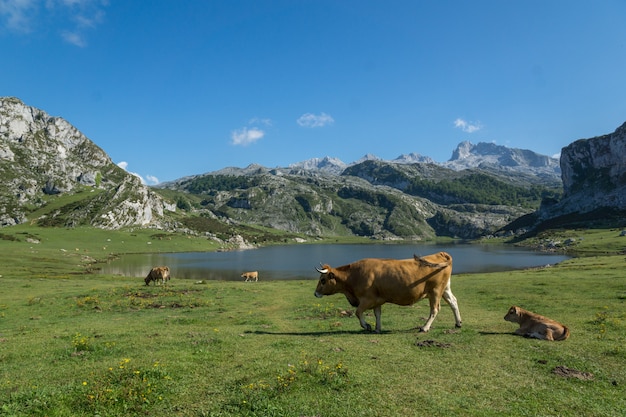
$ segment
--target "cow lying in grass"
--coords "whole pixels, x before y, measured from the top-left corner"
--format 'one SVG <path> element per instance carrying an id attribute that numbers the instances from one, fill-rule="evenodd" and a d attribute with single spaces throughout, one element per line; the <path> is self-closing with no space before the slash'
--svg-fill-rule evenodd
<path id="1" fill-rule="evenodd" d="M 526 310 L 517 306 L 512 306 L 504 318 L 507 321 L 517 323 L 521 326 L 513 332 L 524 337 L 542 339 L 552 341 L 556 341 L 565 340 L 569 337 L 570 333 L 569 329 L 561 323 Z"/>
<path id="2" fill-rule="evenodd" d="M 169 267 L 165 266 L 155 267 L 151 269 L 149 273 L 144 280 L 146 285 L 149 285 L 151 281 L 154 281 L 156 285 L 163 284 L 170 280 L 170 271 Z"/>
<path id="3" fill-rule="evenodd" d="M 245 272 L 241 274 L 241 278 L 245 278 L 245 282 L 251 281 L 254 280 L 255 282 L 258 281 L 258 271 L 252 271 L 250 272 Z"/>
<path id="4" fill-rule="evenodd" d="M 325 265 L 320 269 L 316 268 L 321 275 L 314 294 L 317 298 L 342 292 L 353 307 L 357 307 L 356 314 L 363 329 L 371 332 L 371 326 L 365 320 L 362 313 L 373 308 L 376 319 L 375 333 L 381 333 L 381 306 L 388 302 L 404 306 L 411 305 L 420 300 L 427 297 L 430 303 L 430 314 L 426 322 L 419 330 L 425 332 L 429 330 L 440 309 L 440 301 L 442 297 L 452 307 L 457 327 L 461 327 L 461 318 L 456 299 L 450 289 L 450 278 L 452 270 L 452 257 L 443 251 L 429 256 L 401 260 L 368 258 L 335 268 Z"/>

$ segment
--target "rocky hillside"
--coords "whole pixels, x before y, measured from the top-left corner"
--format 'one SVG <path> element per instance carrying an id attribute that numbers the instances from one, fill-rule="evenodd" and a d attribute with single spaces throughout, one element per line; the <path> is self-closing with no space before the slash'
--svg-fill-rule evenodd
<path id="1" fill-rule="evenodd" d="M 127 173 L 112 162 L 106 153 L 64 119 L 50 116 L 43 111 L 26 105 L 16 98 L 0 98 L 0 226 L 12 225 L 29 221 L 37 221 L 41 224 L 69 226 L 86 224 L 104 228 L 117 228 L 136 225 L 140 226 L 157 225 L 164 212 L 175 208 L 141 183 L 138 178 Z M 57 196 L 74 195 L 82 193 L 78 203 L 69 203 L 34 219 L 40 209 L 50 204 Z"/>
<path id="2" fill-rule="evenodd" d="M 430 163 L 398 163 L 368 159 L 348 167 L 339 175 L 300 166 L 282 169 L 269 169 L 255 164 L 243 169 L 229 168 L 160 185 L 164 189 L 184 192 L 185 206 L 200 216 L 227 222 L 254 224 L 285 231 L 313 236 L 356 235 L 385 240 L 404 239 L 424 239 L 440 236 L 471 238 L 492 233 L 519 217 L 534 211 L 545 194 L 554 196 L 559 191 L 530 183 L 522 186 L 505 177 L 500 177 L 477 169 L 456 171 Z"/>

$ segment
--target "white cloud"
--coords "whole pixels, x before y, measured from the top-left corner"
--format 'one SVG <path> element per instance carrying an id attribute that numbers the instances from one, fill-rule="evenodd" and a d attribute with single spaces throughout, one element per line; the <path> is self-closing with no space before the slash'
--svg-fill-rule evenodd
<path id="1" fill-rule="evenodd" d="M 323 112 L 317 115 L 312 113 L 306 113 L 301 116 L 297 119 L 297 123 L 302 127 L 310 128 L 323 127 L 334 123 L 334 119 L 329 115 Z"/>
<path id="2" fill-rule="evenodd" d="M 118 166 L 130 174 L 135 176 L 140 179 L 141 183 L 145 185 L 154 185 L 159 184 L 159 181 L 157 177 L 152 175 L 147 175 L 145 179 L 140 174 L 130 171 L 128 171 L 128 162 L 124 161 L 120 161 L 122 162 L 117 163 Z"/>
<path id="3" fill-rule="evenodd" d="M 263 118 L 255 117 L 251 119 L 250 119 L 248 123 L 250 125 L 261 125 L 265 126 L 270 127 L 273 125 L 272 120 L 268 118 Z"/>
<path id="4" fill-rule="evenodd" d="M 464 120 L 460 118 L 457 118 L 454 122 L 455 129 L 456 128 L 458 128 L 467 133 L 472 133 L 478 131 L 482 129 L 482 125 L 478 122 L 469 122 Z"/>
<path id="5" fill-rule="evenodd" d="M 48 27 L 52 25 L 60 27 L 59 33 L 64 42 L 84 48 L 87 44 L 84 31 L 94 29 L 104 21 L 105 9 L 109 4 L 109 0 L 0 0 L 0 27 L 4 26 L 13 32 L 25 34 L 35 32 L 41 27 Z"/>
<path id="6" fill-rule="evenodd" d="M 154 185 L 159 184 L 160 181 L 159 180 L 156 176 L 150 175 L 146 175 L 146 183 L 148 183 L 150 185 Z"/>
<path id="7" fill-rule="evenodd" d="M 64 31 L 61 35 L 64 40 L 68 43 L 72 44 L 79 47 L 84 47 L 86 46 L 86 42 L 83 36 L 79 33 L 74 32 Z"/>
<path id="8" fill-rule="evenodd" d="M 265 132 L 258 128 L 254 127 L 250 128 L 244 127 L 242 128 L 231 132 L 231 143 L 234 145 L 240 145 L 245 146 L 255 142 L 261 139 L 265 136 Z"/>
<path id="9" fill-rule="evenodd" d="M 32 15 L 32 11 L 36 6 L 36 0 L 0 0 L 0 24 L 6 25 L 7 28 L 13 31 L 27 33 L 31 31 L 31 22 L 30 15 Z"/>

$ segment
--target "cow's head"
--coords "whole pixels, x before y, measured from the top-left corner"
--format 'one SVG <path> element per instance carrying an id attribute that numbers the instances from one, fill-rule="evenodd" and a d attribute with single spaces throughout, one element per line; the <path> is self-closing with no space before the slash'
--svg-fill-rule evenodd
<path id="1" fill-rule="evenodd" d="M 314 268 L 321 274 L 314 294 L 316 297 L 320 298 L 325 295 L 329 295 L 334 294 L 338 291 L 337 288 L 337 281 L 334 273 L 329 265 L 322 265 L 321 268 Z"/>
<path id="2" fill-rule="evenodd" d="M 504 320 L 512 322 L 518 322 L 519 320 L 520 313 L 519 312 L 519 308 L 516 306 L 512 306 L 507 313 L 504 318 Z"/>

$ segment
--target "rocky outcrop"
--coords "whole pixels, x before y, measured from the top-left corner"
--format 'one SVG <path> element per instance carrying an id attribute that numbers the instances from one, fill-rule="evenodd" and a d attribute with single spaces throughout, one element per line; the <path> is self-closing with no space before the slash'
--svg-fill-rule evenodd
<path id="1" fill-rule="evenodd" d="M 92 225 L 108 229 L 118 229 L 131 226 L 147 226 L 153 224 L 158 225 L 160 220 L 166 211 L 176 211 L 176 206 L 172 203 L 168 203 L 163 200 L 157 195 L 141 184 L 140 179 L 130 174 L 116 187 L 112 191 L 107 197 L 108 202 L 107 209 L 91 221 Z"/>
<path id="2" fill-rule="evenodd" d="M 174 208 L 141 184 L 139 180 L 114 164 L 105 152 L 63 118 L 49 116 L 46 112 L 26 105 L 17 98 L 0 97 L 0 226 L 19 224 L 28 220 L 31 213 L 47 204 L 50 200 L 49 196 L 80 192 L 88 189 L 98 192 L 81 207 L 73 207 L 73 213 L 51 213 L 46 216 L 46 221 L 51 222 L 51 218 L 62 214 L 66 225 L 91 224 L 100 227 L 115 228 L 134 225 L 142 226 L 157 223 L 164 210 L 170 210 Z"/>
<path id="3" fill-rule="evenodd" d="M 599 209 L 626 210 L 626 123 L 616 129 L 614 133 L 588 139 L 581 139 L 574 142 L 562 149 L 560 162 L 561 166 L 564 197 L 557 203 L 543 207 L 540 211 L 540 218 L 545 219 L 575 213 L 588 213 Z"/>

